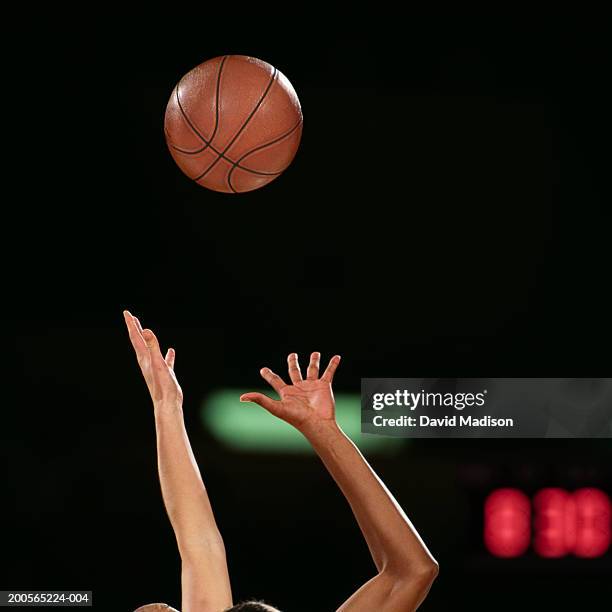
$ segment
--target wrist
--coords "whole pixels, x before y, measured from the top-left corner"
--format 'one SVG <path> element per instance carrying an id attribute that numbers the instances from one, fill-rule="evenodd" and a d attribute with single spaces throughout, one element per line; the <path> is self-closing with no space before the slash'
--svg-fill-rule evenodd
<path id="1" fill-rule="evenodd" d="M 154 402 L 154 414 L 156 420 L 171 419 L 178 417 L 182 418 L 183 413 L 182 408 L 182 402 Z"/>
<path id="2" fill-rule="evenodd" d="M 305 423 L 299 428 L 301 432 L 313 446 L 328 443 L 338 436 L 342 435 L 342 431 L 335 419 L 328 419 L 326 420 L 321 420 Z"/>

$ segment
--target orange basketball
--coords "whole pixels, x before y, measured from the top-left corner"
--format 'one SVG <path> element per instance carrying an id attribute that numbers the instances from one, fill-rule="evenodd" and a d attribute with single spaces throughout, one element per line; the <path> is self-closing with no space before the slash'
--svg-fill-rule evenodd
<path id="1" fill-rule="evenodd" d="M 216 191 L 231 193 L 247 192 L 262 187 L 276 178 L 288 167 L 295 155 L 300 142 L 303 122 L 299 100 L 290 82 L 281 72 L 262 60 L 242 55 L 229 55 L 209 60 L 194 68 L 181 79 L 172 92 L 165 114 L 165 134 L 167 144 L 176 163 L 186 175 L 200 185 Z"/>

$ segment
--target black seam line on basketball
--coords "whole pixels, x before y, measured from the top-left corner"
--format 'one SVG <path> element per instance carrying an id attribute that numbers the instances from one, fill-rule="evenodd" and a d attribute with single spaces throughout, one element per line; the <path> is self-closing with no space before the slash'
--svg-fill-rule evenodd
<path id="1" fill-rule="evenodd" d="M 209 143 L 208 148 L 211 150 L 224 160 L 233 165 L 236 165 L 240 168 L 246 171 L 254 174 L 266 176 L 271 175 L 277 175 L 283 172 L 275 172 L 271 173 L 253 170 L 249 168 L 242 166 L 226 155 L 224 155 Z M 181 153 L 185 153 L 186 152 L 171 144 L 169 146 L 174 149 Z M 207 148 L 205 146 L 201 151 L 203 151 Z"/>
<path id="2" fill-rule="evenodd" d="M 174 149 L 188 155 L 195 155 L 204 151 L 209 147 L 214 150 L 211 143 L 214 139 L 219 127 L 219 91 L 221 83 L 221 72 L 228 56 L 224 55 L 217 72 L 217 83 L 215 87 L 216 91 L 215 100 L 215 126 L 210 136 L 210 140 L 205 139 L 188 116 L 184 109 L 179 96 L 178 90 L 180 83 L 176 86 L 176 100 L 182 115 L 189 126 L 196 134 L 205 145 L 194 151 L 189 151 L 170 145 Z"/>
<path id="3" fill-rule="evenodd" d="M 284 134 L 271 141 L 258 146 L 242 155 L 233 165 L 227 175 L 227 184 L 234 193 L 238 193 L 233 186 L 231 179 L 233 173 L 236 167 L 253 173 L 254 171 L 243 166 L 238 163 L 248 156 L 258 151 L 276 143 L 291 135 L 293 132 L 303 124 L 303 120 L 301 117 L 296 125 Z M 268 173 L 271 175 L 280 175 L 287 169 L 285 168 L 277 173 Z"/>
<path id="4" fill-rule="evenodd" d="M 255 174 L 265 176 L 275 176 L 281 174 L 284 170 L 276 172 L 268 172 L 258 171 L 247 167 L 240 164 L 239 162 L 251 154 L 256 152 L 285 138 L 295 131 L 299 127 L 303 124 L 303 119 L 300 119 L 295 125 L 286 132 L 271 141 L 267 142 L 252 149 L 243 154 L 237 161 L 235 161 L 219 152 L 211 144 L 209 148 L 219 155 L 225 160 L 232 164 L 232 168 L 237 167 L 245 171 Z M 173 145 L 169 146 L 182 152 L 182 151 Z"/>
<path id="5" fill-rule="evenodd" d="M 301 117 L 297 124 L 287 132 L 284 134 L 271 141 L 261 145 L 244 154 L 234 163 L 227 176 L 227 183 L 234 193 L 239 193 L 234 188 L 231 182 L 231 176 L 236 167 L 238 167 L 244 170 L 250 170 L 239 165 L 239 162 L 249 155 L 274 144 L 289 136 L 302 125 L 303 121 Z M 279 172 L 274 174 L 281 174 L 286 168 Z"/>
<path id="6" fill-rule="evenodd" d="M 216 84 L 215 124 L 210 140 L 205 139 L 201 134 L 195 125 L 188 117 L 183 108 L 180 100 L 179 91 L 180 81 L 177 85 L 176 90 L 176 97 L 178 106 L 181 113 L 194 133 L 205 143 L 204 146 L 197 150 L 190 151 L 182 150 L 172 145 L 173 148 L 187 154 L 195 154 L 203 152 L 208 147 L 212 148 L 211 144 L 216 134 L 218 128 L 219 110 L 219 102 L 220 82 L 222 70 L 225 62 L 228 56 L 224 56 L 220 64 L 217 75 Z"/>
<path id="7" fill-rule="evenodd" d="M 221 155 L 224 155 L 234 143 L 253 117 L 265 99 L 272 86 L 272 85 L 276 78 L 277 70 L 275 67 L 272 76 L 263 94 L 245 121 L 229 143 L 222 152 L 212 164 L 198 176 L 192 179 L 196 182 L 204 177 L 218 162 L 221 158 Z"/>
<path id="8" fill-rule="evenodd" d="M 267 147 L 277 143 L 278 142 L 289 136 L 297 129 L 302 125 L 303 121 L 301 117 L 296 124 L 286 132 L 272 140 L 257 146 L 250 150 L 246 152 L 235 162 L 233 162 L 233 167 L 238 167 L 245 170 L 254 171 L 250 169 L 240 165 L 240 162 L 247 157 L 252 154 Z M 285 170 L 283 170 L 278 173 L 281 173 Z M 269 173 L 272 174 L 278 174 L 276 173 Z"/>

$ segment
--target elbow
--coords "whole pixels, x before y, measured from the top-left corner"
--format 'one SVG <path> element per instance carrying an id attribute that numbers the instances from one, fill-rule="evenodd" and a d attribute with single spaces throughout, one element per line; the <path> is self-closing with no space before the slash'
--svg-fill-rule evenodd
<path id="1" fill-rule="evenodd" d="M 407 563 L 400 568 L 396 568 L 393 572 L 394 581 L 397 586 L 402 588 L 408 585 L 418 585 L 419 589 L 427 592 L 439 573 L 439 564 L 433 559 L 417 564 L 411 563 Z"/>
<path id="2" fill-rule="evenodd" d="M 427 596 L 435 580 L 439 573 L 439 565 L 433 558 L 431 561 L 407 568 L 399 575 L 395 575 L 394 584 L 392 590 L 400 600 L 410 603 L 414 610 L 418 607 Z"/>
<path id="3" fill-rule="evenodd" d="M 416 573 L 420 580 L 421 581 L 428 584 L 430 586 L 439 574 L 439 565 L 436 561 L 432 559 L 431 562 L 418 569 Z"/>

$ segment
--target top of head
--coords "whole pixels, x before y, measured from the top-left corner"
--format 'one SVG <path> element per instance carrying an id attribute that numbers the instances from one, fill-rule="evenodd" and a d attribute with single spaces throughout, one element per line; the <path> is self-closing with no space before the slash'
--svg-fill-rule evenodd
<path id="1" fill-rule="evenodd" d="M 225 611 L 226 612 L 281 612 L 278 610 L 262 602 L 252 601 L 247 601 L 235 605 Z M 163 603 L 154 603 L 139 607 L 133 612 L 178 612 L 177 610 Z"/>
<path id="2" fill-rule="evenodd" d="M 248 601 L 237 604 L 224 612 L 280 612 L 279 610 L 269 605 L 262 602 L 252 601 Z"/>

